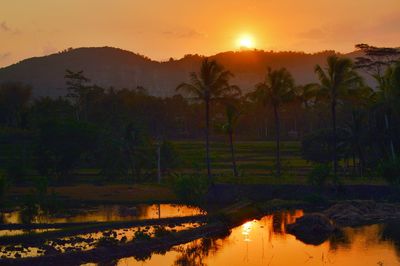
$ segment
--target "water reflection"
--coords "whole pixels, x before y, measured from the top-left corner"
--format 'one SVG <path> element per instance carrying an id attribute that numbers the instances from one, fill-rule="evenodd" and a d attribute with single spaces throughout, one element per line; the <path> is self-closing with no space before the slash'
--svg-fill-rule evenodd
<path id="1" fill-rule="evenodd" d="M 65 223 L 88 222 L 131 221 L 129 220 L 151 219 L 188 216 L 203 214 L 206 212 L 197 207 L 185 205 L 165 204 L 140 204 L 134 206 L 112 205 L 104 205 L 93 207 L 87 207 L 79 209 L 71 209 L 68 214 L 52 214 L 43 210 L 38 206 L 30 207 L 15 211 L 1 214 L 1 218 L 4 224 L 27 223 Z"/>
<path id="2" fill-rule="evenodd" d="M 165 265 L 187 265 L 232 266 L 247 265 L 251 266 L 266 265 L 357 265 L 399 265 L 400 228 L 399 224 L 373 225 L 356 228 L 345 228 L 342 233 L 334 236 L 320 245 L 316 246 L 305 244 L 285 232 L 285 225 L 294 222 L 296 218 L 304 215 L 301 210 L 289 212 L 279 212 L 273 215 L 266 216 L 260 220 L 247 222 L 242 225 L 231 230 L 230 235 L 211 239 L 203 239 L 175 247 L 164 254 L 154 254 L 148 259 L 144 261 L 139 261 L 134 258 L 125 258 L 118 261 L 116 265 L 144 265 L 148 266 Z"/>

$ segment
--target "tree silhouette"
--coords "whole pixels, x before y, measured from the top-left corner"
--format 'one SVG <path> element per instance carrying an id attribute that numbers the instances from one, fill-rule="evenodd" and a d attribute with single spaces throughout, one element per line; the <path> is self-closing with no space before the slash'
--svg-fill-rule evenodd
<path id="1" fill-rule="evenodd" d="M 222 130 L 228 135 L 231 155 L 233 173 L 235 177 L 238 177 L 238 173 L 235 154 L 233 135 L 234 135 L 234 131 L 237 125 L 241 113 L 238 106 L 238 103 L 234 103 L 234 102 L 235 101 L 231 100 L 225 102 L 225 108 L 226 120 L 224 124 L 222 126 Z"/>
<path id="2" fill-rule="evenodd" d="M 353 68 L 353 64 L 351 60 L 346 58 L 341 58 L 336 55 L 332 55 L 327 58 L 327 66 L 324 70 L 320 65 L 315 65 L 315 73 L 317 74 L 320 84 L 321 93 L 326 96 L 329 100 L 331 105 L 332 127 L 333 133 L 332 139 L 333 151 L 333 161 L 334 175 L 336 182 L 337 180 L 338 161 L 337 154 L 337 127 L 336 110 L 338 102 L 339 97 L 342 96 L 349 87 L 353 86 L 361 81 L 360 77 L 358 75 Z"/>
<path id="3" fill-rule="evenodd" d="M 226 96 L 235 92 L 235 87 L 229 86 L 229 79 L 234 75 L 229 71 L 225 70 L 223 66 L 217 63 L 216 61 L 205 58 L 202 63 L 199 73 L 190 73 L 190 83 L 183 83 L 178 86 L 176 90 L 184 92 L 192 96 L 194 100 L 203 102 L 205 106 L 205 115 L 206 129 L 205 127 L 206 156 L 207 174 L 210 181 L 212 180 L 210 161 L 209 133 L 210 125 L 210 105 L 212 101 L 223 99 Z"/>
<path id="4" fill-rule="evenodd" d="M 268 68 L 266 76 L 265 81 L 256 85 L 256 90 L 254 93 L 253 97 L 257 98 L 264 106 L 270 105 L 273 109 L 275 119 L 276 139 L 276 172 L 277 176 L 281 176 L 280 146 L 280 119 L 279 110 L 282 104 L 289 101 L 293 99 L 294 95 L 294 80 L 291 74 L 287 69 L 283 68 L 277 70 L 273 70 L 270 68 Z"/>
<path id="5" fill-rule="evenodd" d="M 88 95 L 91 88 L 88 84 L 91 81 L 83 75 L 83 71 L 74 72 L 67 69 L 65 76 L 68 93 L 65 97 L 70 98 L 75 108 L 75 112 L 76 120 L 86 119 L 87 111 Z"/>

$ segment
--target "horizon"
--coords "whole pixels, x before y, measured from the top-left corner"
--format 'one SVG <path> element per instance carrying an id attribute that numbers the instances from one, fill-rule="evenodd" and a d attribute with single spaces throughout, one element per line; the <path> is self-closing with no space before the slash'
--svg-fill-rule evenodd
<path id="1" fill-rule="evenodd" d="M 0 52 L 0 67 L 4 67 L 28 58 L 52 54 L 70 47 L 97 47 L 102 46 L 117 47 L 144 55 L 156 61 L 164 61 L 170 58 L 181 58 L 187 54 L 199 54 L 207 56 L 226 51 L 240 50 L 241 46 L 268 51 L 303 51 L 308 54 L 326 50 L 334 50 L 341 53 L 348 53 L 354 50 L 354 44 L 363 42 L 378 46 L 398 46 L 400 37 L 396 24 L 400 24 L 400 3 L 395 0 L 385 0 L 378 7 L 373 0 L 364 1 L 362 5 L 358 3 L 348 3 L 344 0 L 337 1 L 334 6 L 327 2 L 309 0 L 294 4 L 290 1 L 247 2 L 239 1 L 230 2 L 224 0 L 212 5 L 207 2 L 201 5 L 191 2 L 182 3 L 178 0 L 167 3 L 159 0 L 155 0 L 151 3 L 132 3 L 131 1 L 121 0 L 111 4 L 104 0 L 96 1 L 90 0 L 83 2 L 77 0 L 61 1 L 40 0 L 33 3 L 21 3 L 14 1 L 6 1 L 0 4 L 0 37 L 2 41 L 2 48 Z"/>
<path id="2" fill-rule="evenodd" d="M 86 49 L 107 48 L 125 51 L 133 54 L 150 60 L 156 62 L 162 63 L 167 62 L 171 59 L 178 61 L 183 59 L 188 56 L 211 57 L 226 53 L 256 52 L 273 53 L 295 53 L 309 55 L 313 55 L 328 52 L 333 52 L 341 55 L 345 55 L 357 52 L 357 49 L 352 49 L 354 50 L 344 53 L 339 51 L 333 50 L 322 50 L 313 52 L 309 52 L 298 50 L 266 50 L 254 48 L 252 49 L 246 49 L 240 48 L 236 50 L 232 50 L 220 51 L 214 54 L 210 54 L 206 55 L 205 54 L 193 53 L 185 54 L 180 57 L 168 57 L 163 59 L 159 59 L 153 58 L 145 54 L 143 54 L 130 50 L 118 47 L 106 46 L 91 46 L 93 47 L 85 46 L 80 47 L 70 47 L 62 50 L 56 51 L 50 54 L 44 55 L 34 55 L 30 57 L 24 58 L 16 62 L 4 66 L 0 66 L 0 69 L 9 67 L 16 64 L 23 62 L 23 61 L 35 58 L 39 58 L 56 55 L 68 52 L 79 49 Z"/>

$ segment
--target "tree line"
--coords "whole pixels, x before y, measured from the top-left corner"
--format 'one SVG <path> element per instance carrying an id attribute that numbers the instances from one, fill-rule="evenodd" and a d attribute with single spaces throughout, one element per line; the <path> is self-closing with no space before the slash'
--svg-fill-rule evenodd
<path id="1" fill-rule="evenodd" d="M 400 148 L 399 128 L 400 76 L 399 49 L 374 47 L 361 43 L 355 47 L 364 54 L 354 62 L 339 55 L 328 56 L 326 64 L 315 66 L 314 72 L 319 82 L 299 85 L 286 68 L 275 69 L 267 68 L 265 76 L 248 94 L 230 82 L 234 74 L 215 61 L 205 58 L 198 73 L 190 73 L 188 81 L 177 86 L 177 93 L 174 97 L 162 98 L 149 95 L 145 88 L 127 89 L 103 88 L 91 83 L 82 71 L 66 71 L 65 78 L 68 95 L 55 99 L 49 98 L 31 99 L 31 87 L 22 84 L 8 83 L 0 84 L 0 113 L 2 156 L 0 164 L 16 176 L 23 176 L 21 164 L 37 169 L 40 174 L 62 178 L 70 175 L 72 169 L 79 167 L 98 167 L 104 176 L 131 176 L 134 181 L 141 181 L 154 167 L 156 145 L 161 145 L 164 158 L 162 167 L 164 171 L 177 165 L 175 151 L 168 139 L 205 139 L 205 162 L 208 178 L 212 183 L 212 171 L 210 161 L 210 141 L 226 137 L 230 147 L 233 175 L 238 176 L 234 145 L 235 139 L 274 139 L 276 143 L 276 176 L 282 175 L 280 147 L 282 139 L 296 139 L 302 141 L 302 156 L 307 160 L 331 166 L 335 182 L 339 182 L 340 169 L 344 163 L 351 163 L 356 174 L 362 176 L 381 167 L 387 176 L 399 170 L 398 156 Z M 376 82 L 376 87 L 369 87 L 361 77 L 360 71 L 368 73 Z"/>

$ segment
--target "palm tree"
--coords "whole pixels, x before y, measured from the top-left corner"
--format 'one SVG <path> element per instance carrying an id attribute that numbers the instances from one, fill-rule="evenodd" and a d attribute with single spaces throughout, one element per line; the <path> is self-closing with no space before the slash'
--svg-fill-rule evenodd
<path id="1" fill-rule="evenodd" d="M 291 74 L 287 69 L 283 68 L 277 70 L 273 70 L 270 68 L 268 68 L 266 75 L 265 81 L 256 85 L 256 90 L 253 96 L 261 102 L 265 106 L 270 105 L 273 109 L 275 119 L 276 141 L 276 173 L 279 178 L 281 173 L 280 150 L 280 121 L 279 110 L 282 104 L 289 101 L 293 99 L 294 93 L 293 89 L 294 87 L 294 80 Z"/>
<path id="2" fill-rule="evenodd" d="M 313 126 L 312 125 L 312 119 L 310 110 L 316 103 L 318 90 L 319 88 L 318 84 L 314 83 L 308 83 L 308 84 L 296 86 L 294 89 L 294 93 L 295 97 L 294 101 L 297 106 L 301 108 L 304 108 L 304 117 L 307 122 L 308 122 L 309 126 L 309 131 L 312 131 Z M 296 120 L 298 119 L 295 116 Z"/>
<path id="3" fill-rule="evenodd" d="M 238 173 L 237 168 L 235 154 L 233 139 L 234 130 L 241 114 L 237 105 L 232 102 L 233 101 L 229 101 L 225 103 L 226 118 L 226 122 L 222 126 L 222 130 L 228 135 L 229 139 L 230 149 L 232 162 L 232 166 L 234 177 L 238 177 Z"/>
<path id="4" fill-rule="evenodd" d="M 333 150 L 333 163 L 335 180 L 337 180 L 338 159 L 337 156 L 337 132 L 336 109 L 339 97 L 350 87 L 356 83 L 360 82 L 360 78 L 353 68 L 353 64 L 351 60 L 347 58 L 341 58 L 336 55 L 332 55 L 327 58 L 327 66 L 324 70 L 320 65 L 315 65 L 315 72 L 317 75 L 320 82 L 320 88 L 322 93 L 330 100 L 332 120 L 333 138 L 332 142 Z"/>
<path id="5" fill-rule="evenodd" d="M 392 159 L 395 160 L 396 156 L 393 140 L 392 131 L 391 119 L 393 112 L 398 111 L 398 105 L 400 97 L 400 63 L 398 63 L 388 67 L 383 75 L 373 75 L 378 83 L 378 89 L 379 89 L 377 93 L 378 97 L 378 104 L 383 108 L 384 112 L 385 125 L 388 136 L 389 142 L 388 140 Z"/>
<path id="6" fill-rule="evenodd" d="M 210 181 L 212 181 L 210 162 L 209 145 L 210 112 L 210 102 L 221 99 L 233 92 L 235 87 L 229 86 L 229 79 L 234 75 L 229 71 L 225 70 L 223 66 L 217 63 L 216 61 L 205 58 L 202 62 L 199 73 L 190 73 L 190 83 L 183 83 L 178 86 L 176 90 L 179 91 L 183 91 L 194 97 L 192 99 L 203 102 L 205 106 L 205 120 L 206 124 L 205 133 L 206 162 L 207 168 L 207 174 Z"/>

